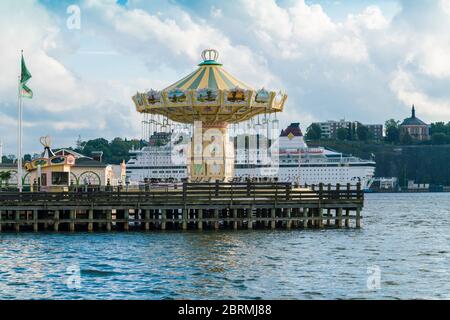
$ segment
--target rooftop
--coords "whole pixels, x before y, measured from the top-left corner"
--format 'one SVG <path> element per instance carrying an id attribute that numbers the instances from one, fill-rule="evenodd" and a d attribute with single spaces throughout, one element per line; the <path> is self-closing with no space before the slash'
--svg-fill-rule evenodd
<path id="1" fill-rule="evenodd" d="M 402 126 L 413 125 L 418 125 L 427 126 L 427 124 L 415 116 L 415 107 L 413 104 L 411 111 L 411 117 L 404 119 L 402 123 L 401 124 Z"/>
<path id="2" fill-rule="evenodd" d="M 281 131 L 280 137 L 287 137 L 291 136 L 294 137 L 303 136 L 303 135 L 299 126 L 301 124 L 297 123 L 291 123 L 287 128 Z"/>
<path id="3" fill-rule="evenodd" d="M 203 50 L 202 57 L 204 61 L 198 65 L 198 69 L 163 90 L 169 91 L 174 89 L 185 90 L 212 89 L 229 90 L 238 87 L 242 89 L 253 90 L 250 86 L 244 83 L 233 76 L 224 69 L 221 64 L 217 62 L 218 56 L 219 55 L 217 51 L 213 49 Z"/>

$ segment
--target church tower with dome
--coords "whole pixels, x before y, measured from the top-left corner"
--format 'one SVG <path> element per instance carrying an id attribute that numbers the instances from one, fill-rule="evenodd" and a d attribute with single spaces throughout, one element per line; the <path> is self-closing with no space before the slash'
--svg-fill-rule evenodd
<path id="1" fill-rule="evenodd" d="M 411 117 L 404 119 L 400 126 L 400 134 L 402 135 L 409 134 L 413 140 L 418 141 L 426 141 L 430 139 L 429 129 L 429 125 L 424 122 L 420 119 L 416 117 L 415 107 L 413 104 L 411 111 Z"/>

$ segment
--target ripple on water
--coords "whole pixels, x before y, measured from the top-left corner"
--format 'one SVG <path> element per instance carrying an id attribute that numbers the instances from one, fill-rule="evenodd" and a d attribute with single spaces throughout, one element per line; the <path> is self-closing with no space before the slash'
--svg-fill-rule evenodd
<path id="1" fill-rule="evenodd" d="M 256 231 L 222 232 L 110 233 L 78 234 L 60 233 L 0 234 L 0 299 L 28 298 L 33 299 L 219 299 L 225 298 L 250 299 L 351 299 L 355 298 L 370 299 L 382 298 L 391 299 L 449 298 L 450 284 L 447 280 L 449 272 L 450 232 L 450 214 L 446 214 L 450 205 L 449 194 L 367 194 L 365 202 L 363 228 L 359 230 L 347 229 L 319 231 Z M 67 287 L 67 266 L 80 265 L 81 287 L 77 289 Z M 378 267 L 381 275 L 381 289 L 367 290 L 367 278 L 374 267 Z M 434 203 L 435 210 L 429 210 L 428 203 Z"/>
<path id="2" fill-rule="evenodd" d="M 121 273 L 113 271 L 104 270 L 96 269 L 82 269 L 80 270 L 81 276 L 96 277 L 104 277 L 116 275 L 121 274 Z"/>

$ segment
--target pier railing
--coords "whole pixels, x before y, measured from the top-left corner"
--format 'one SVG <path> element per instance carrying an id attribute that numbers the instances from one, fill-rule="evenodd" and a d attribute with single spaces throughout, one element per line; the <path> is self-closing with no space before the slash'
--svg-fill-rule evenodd
<path id="1" fill-rule="evenodd" d="M 118 190 L 104 191 L 53 192 L 0 192 L 0 206 L 9 206 L 29 204 L 36 205 L 40 204 L 53 205 L 75 204 L 116 205 L 132 203 L 160 204 L 169 205 L 212 205 L 225 203 L 229 205 L 238 204 L 243 205 L 247 204 L 252 205 L 262 204 L 266 205 L 273 204 L 294 204 L 320 201 L 324 205 L 338 201 L 342 203 L 351 202 L 362 206 L 363 200 L 363 193 L 359 185 L 355 186 L 348 185 L 345 187 L 325 185 L 312 186 L 308 189 L 302 188 L 295 188 L 289 183 L 184 183 L 182 188 L 174 189 L 127 192 Z"/>

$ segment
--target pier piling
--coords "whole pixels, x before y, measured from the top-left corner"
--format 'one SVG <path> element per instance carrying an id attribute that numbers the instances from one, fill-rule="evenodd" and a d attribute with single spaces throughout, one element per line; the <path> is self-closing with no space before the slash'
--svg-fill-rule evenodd
<path id="1" fill-rule="evenodd" d="M 55 231 L 86 231 L 91 232 L 95 230 L 117 231 L 165 229 L 191 230 L 245 229 L 312 228 L 341 228 L 344 223 L 346 228 L 353 226 L 360 229 L 362 217 L 361 213 L 364 198 L 360 185 L 353 187 L 349 185 L 341 190 L 338 184 L 334 189 L 330 184 L 326 188 L 321 184 L 313 190 L 293 188 L 290 184 L 280 183 L 264 183 L 185 183 L 183 189 L 163 190 L 148 190 L 141 192 L 92 191 L 51 193 L 37 192 L 0 192 L 0 232 L 14 231 L 19 232 L 47 230 L 48 225 Z M 353 225 L 350 220 L 356 220 Z M 330 223 L 333 218 L 335 223 Z"/>

